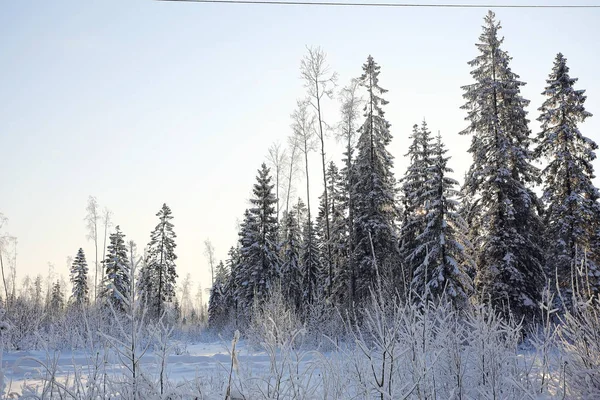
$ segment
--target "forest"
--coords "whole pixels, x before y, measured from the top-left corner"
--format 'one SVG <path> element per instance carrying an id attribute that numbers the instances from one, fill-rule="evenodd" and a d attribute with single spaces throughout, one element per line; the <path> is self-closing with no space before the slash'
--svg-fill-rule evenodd
<path id="1" fill-rule="evenodd" d="M 284 143 L 272 145 L 257 173 L 248 207 L 240 218 L 238 241 L 231 244 L 227 259 L 217 262 L 210 240 L 203 243 L 213 282 L 205 305 L 200 287 L 194 295 L 190 276 L 177 276 L 177 220 L 168 204 L 162 204 L 147 246 L 140 252 L 91 196 L 88 201 L 86 223 L 97 254 L 74 249 L 69 282 L 59 280 L 51 270 L 48 277 L 25 277 L 19 288 L 16 281 L 16 239 L 4 232 L 6 218 L 0 213 L 0 256 L 3 284 L 0 323 L 0 392 L 5 398 L 146 399 L 491 399 L 600 398 L 600 193 L 593 183 L 596 143 L 578 129 L 593 114 L 585 109 L 586 96 L 560 52 L 548 64 L 543 103 L 533 105 L 520 94 L 525 83 L 511 68 L 511 57 L 504 47 L 500 21 L 489 10 L 476 45 L 477 56 L 469 62 L 471 81 L 462 86 L 465 129 L 457 133 L 433 134 L 425 119 L 415 123 L 404 155 L 409 165 L 401 176 L 394 176 L 394 156 L 388 148 L 394 136 L 385 112 L 395 105 L 386 102 L 385 70 L 370 54 L 353 80 L 341 87 L 322 47 L 308 47 L 298 69 L 306 92 L 291 111 L 291 133 Z M 459 181 L 454 174 L 448 150 L 452 134 L 469 136 L 469 170 Z M 328 161 L 327 137 L 333 135 L 345 147 L 340 162 Z M 538 109 L 540 132 L 531 131 L 527 108 Z M 339 116 L 325 118 L 325 103 L 339 103 Z M 318 181 L 318 204 L 310 191 Z M 293 187 L 301 174 L 307 186 Z M 318 154 L 319 164 L 308 162 L 312 153 Z M 334 127 L 325 121 L 339 120 Z"/>

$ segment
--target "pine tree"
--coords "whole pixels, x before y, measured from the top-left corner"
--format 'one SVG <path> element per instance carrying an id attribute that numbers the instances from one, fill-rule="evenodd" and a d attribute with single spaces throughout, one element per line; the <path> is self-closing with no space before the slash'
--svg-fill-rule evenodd
<path id="1" fill-rule="evenodd" d="M 425 254 L 417 250 L 419 246 L 417 238 L 426 228 L 426 195 L 430 189 L 428 185 L 430 180 L 431 168 L 433 164 L 431 134 L 424 120 L 420 129 L 415 123 L 411 136 L 412 142 L 406 155 L 409 159 L 409 165 L 403 178 L 401 187 L 403 208 L 403 215 L 401 235 L 401 249 L 402 259 L 407 271 L 407 281 L 411 283 L 416 267 L 422 264 Z"/>
<path id="2" fill-rule="evenodd" d="M 401 281 L 400 260 L 395 220 L 399 214 L 395 204 L 395 179 L 392 173 L 393 158 L 386 148 L 391 143 L 390 124 L 385 120 L 382 106 L 389 103 L 380 96 L 388 91 L 378 86 L 380 68 L 370 55 L 363 67 L 364 74 L 359 78 L 360 85 L 368 91 L 364 110 L 365 121 L 359 129 L 358 150 L 355 165 L 356 182 L 353 187 L 353 192 L 355 215 L 354 227 L 355 239 L 354 251 L 357 265 L 357 282 L 352 295 L 355 305 L 368 295 L 370 288 L 375 286 L 378 270 L 380 277 L 394 279 L 396 285 Z"/>
<path id="3" fill-rule="evenodd" d="M 100 298 L 104 301 L 111 303 L 115 311 L 120 312 L 126 311 L 126 306 L 125 299 L 128 299 L 130 288 L 130 268 L 127 251 L 124 239 L 125 235 L 120 231 L 120 227 L 117 225 L 114 233 L 110 234 L 110 243 L 107 248 L 108 252 L 106 258 L 103 262 L 105 271 Z"/>
<path id="4" fill-rule="evenodd" d="M 447 165 L 449 158 L 445 155 L 447 152 L 439 134 L 432 150 L 432 163 L 428 171 L 428 180 L 424 186 L 427 190 L 423 193 L 424 223 L 423 231 L 416 237 L 416 247 L 414 251 L 421 262 L 415 269 L 412 284 L 413 289 L 425 300 L 430 294 L 434 299 L 444 294 L 458 307 L 462 308 L 468 304 L 468 300 L 473 290 L 470 274 L 474 269 L 475 265 L 469 253 L 471 247 L 470 242 L 466 239 L 467 227 L 466 223 L 458 212 L 459 204 L 456 200 L 457 192 L 454 188 L 459 183 L 447 175 L 453 171 Z"/>
<path id="5" fill-rule="evenodd" d="M 592 162 L 596 157 L 594 150 L 598 148 L 597 144 L 579 131 L 578 124 L 593 115 L 584 109 L 586 98 L 584 90 L 575 90 L 574 86 L 578 79 L 570 77 L 565 57 L 560 53 L 555 58 L 554 65 L 543 94 L 547 98 L 539 109 L 541 114 L 538 119 L 542 124 L 542 130 L 537 136 L 536 157 L 549 159 L 549 163 L 543 171 L 543 200 L 545 204 L 544 223 L 546 227 L 546 251 L 548 255 L 548 275 L 552 278 L 556 276 L 561 289 L 568 290 L 571 285 L 571 271 L 574 266 L 579 266 L 584 259 L 588 261 L 587 266 L 590 275 L 584 280 L 589 280 L 595 293 L 600 289 L 600 250 L 597 240 L 597 233 L 600 226 L 600 205 L 598 201 L 600 194 L 597 188 L 593 185 L 594 173 Z"/>
<path id="6" fill-rule="evenodd" d="M 535 195 L 526 185 L 536 183 L 539 172 L 531 163 L 530 143 L 528 122 L 524 108 L 528 103 L 520 94 L 520 87 L 524 85 L 509 67 L 510 57 L 501 49 L 502 39 L 497 38 L 500 24 L 496 22 L 494 13 L 490 11 L 485 18 L 484 29 L 477 46 L 481 54 L 469 63 L 474 69 L 470 72 L 476 82 L 464 87 L 464 98 L 468 101 L 462 108 L 468 110 L 469 127 L 460 133 L 473 135 L 470 151 L 474 160 L 467 174 L 463 189 L 463 193 L 471 204 L 471 215 L 466 216 L 470 223 L 470 238 L 476 250 L 475 259 L 477 266 L 476 288 L 481 300 L 490 300 L 494 306 L 523 315 L 536 313 L 544 278 L 542 253 L 539 242 L 542 230 L 541 222 L 536 213 L 538 201 Z"/>
<path id="7" fill-rule="evenodd" d="M 80 247 L 71 267 L 71 274 L 72 292 L 70 302 L 79 306 L 87 305 L 89 300 L 88 299 L 89 290 L 88 283 L 88 269 L 84 251 Z"/>
<path id="8" fill-rule="evenodd" d="M 176 245 L 175 241 L 176 235 L 173 230 L 174 225 L 169 221 L 173 219 L 171 209 L 165 203 L 157 214 L 160 221 L 151 234 L 151 239 L 148 245 L 148 259 L 145 273 L 144 286 L 139 288 L 146 293 L 144 296 L 147 300 L 150 316 L 156 319 L 160 318 L 166 310 L 166 303 L 171 302 L 175 294 L 175 286 L 177 275 L 175 261 L 177 257 L 174 252 Z"/>

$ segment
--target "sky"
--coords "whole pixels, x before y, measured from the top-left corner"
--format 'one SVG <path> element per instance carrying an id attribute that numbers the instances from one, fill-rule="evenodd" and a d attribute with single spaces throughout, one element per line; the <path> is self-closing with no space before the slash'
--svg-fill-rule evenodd
<path id="1" fill-rule="evenodd" d="M 85 215 L 88 196 L 95 196 L 102 207 L 107 207 L 125 235 L 142 249 L 148 242 L 163 202 L 173 210 L 180 280 L 188 273 L 205 288 L 210 285 L 210 271 L 204 255 L 203 241 L 209 237 L 216 249 L 217 259 L 226 259 L 228 249 L 237 242 L 237 224 L 247 206 L 257 171 L 272 143 L 286 141 L 296 100 L 305 96 L 299 68 L 307 46 L 321 46 L 327 53 L 329 64 L 339 75 L 339 89 L 362 73 L 362 65 L 370 53 L 381 67 L 380 85 L 389 90 L 385 109 L 394 138 L 389 148 L 395 159 L 396 177 L 403 175 L 411 125 L 426 120 L 434 134 L 439 130 L 453 157 L 450 163 L 459 181 L 470 164 L 469 138 L 458 134 L 466 125 L 461 86 L 472 83 L 467 62 L 479 54 L 475 47 L 487 9 L 323 7 L 238 5 L 160 2 L 145 0 L 59 1 L 45 2 L 22 0 L 4 2 L 0 7 L 0 212 L 9 219 L 2 232 L 17 236 L 17 278 L 48 273 L 48 262 L 54 264 L 54 272 L 68 277 L 67 257 L 73 257 L 81 246 L 92 261 L 94 244 L 86 239 Z M 528 108 L 532 133 L 539 132 L 538 108 L 543 100 L 541 93 L 557 52 L 563 52 L 579 89 L 587 89 L 586 109 L 596 115 L 580 126 L 583 134 L 600 143 L 600 9 L 502 9 L 494 9 L 503 26 L 504 48 L 513 58 L 511 68 L 527 83 L 521 94 L 532 102 Z M 322 192 L 320 162 L 315 152 L 309 161 L 312 193 Z M 334 98 L 324 103 L 324 120 L 332 126 L 339 120 L 339 102 Z M 342 146 L 332 138 L 326 144 L 327 159 L 340 162 Z M 299 177 L 295 184 L 302 195 L 303 177 Z M 544 4 L 569 3 L 545 0 Z M 535 4 L 532 0 L 511 4 Z M 596 2 L 579 0 L 578 5 Z"/>

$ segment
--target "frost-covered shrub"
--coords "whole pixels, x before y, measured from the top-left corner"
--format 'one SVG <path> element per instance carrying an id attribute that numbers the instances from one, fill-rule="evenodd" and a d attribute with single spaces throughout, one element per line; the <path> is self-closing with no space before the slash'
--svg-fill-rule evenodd
<path id="1" fill-rule="evenodd" d="M 594 296 L 587 300 L 580 300 L 569 310 L 567 310 L 561 318 L 561 322 L 558 328 L 558 347 L 564 363 L 566 390 L 571 396 L 591 399 L 600 398 L 600 296 Z"/>
<path id="2" fill-rule="evenodd" d="M 295 312 L 288 304 L 280 290 L 274 290 L 268 298 L 262 302 L 255 302 L 251 322 L 246 332 L 246 336 L 251 344 L 260 348 L 262 342 L 267 341 L 280 345 L 285 343 L 289 343 L 291 338 L 296 337 L 296 333 L 304 327 Z"/>

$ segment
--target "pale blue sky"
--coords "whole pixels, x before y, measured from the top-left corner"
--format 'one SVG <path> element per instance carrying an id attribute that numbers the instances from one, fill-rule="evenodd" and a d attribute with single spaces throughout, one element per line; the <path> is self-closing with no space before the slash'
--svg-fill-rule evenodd
<path id="1" fill-rule="evenodd" d="M 361 74 L 361 65 L 370 53 L 381 66 L 380 84 L 389 90 L 387 112 L 395 139 L 390 149 L 396 158 L 398 177 L 404 172 L 407 137 L 413 124 L 425 117 L 434 133 L 440 130 L 454 157 L 451 163 L 459 179 L 471 160 L 466 151 L 470 139 L 457 135 L 465 126 L 461 86 L 471 83 L 467 62 L 478 54 L 475 47 L 487 9 L 411 9 L 220 5 L 143 1 L 6 1 L 0 9 L 0 211 L 10 218 L 6 230 L 19 238 L 18 275 L 46 273 L 48 261 L 56 265 L 55 271 L 67 275 L 65 260 L 82 246 L 91 261 L 94 247 L 86 239 L 84 216 L 89 194 L 114 212 L 114 221 L 142 248 L 156 223 L 155 215 L 164 201 L 173 209 L 180 277 L 189 272 L 206 287 L 210 280 L 202 243 L 207 236 L 213 240 L 219 259 L 225 259 L 227 249 L 237 242 L 236 221 L 244 211 L 257 170 L 273 140 L 286 141 L 295 100 L 304 93 L 298 67 L 306 45 L 320 45 L 327 51 L 332 68 L 340 74 L 340 85 Z M 589 111 L 597 115 L 582 126 L 583 133 L 600 143 L 600 9 L 574 10 L 546 9 L 495 9 L 506 38 L 504 48 L 514 57 L 512 68 L 528 84 L 522 92 L 530 101 L 531 129 L 536 133 L 540 126 L 535 120 L 545 82 L 556 52 L 563 51 L 580 88 L 587 89 Z M 338 102 L 329 102 L 324 118 L 331 123 L 338 121 Z M 321 192 L 317 157 L 312 159 L 313 193 Z M 339 150 L 331 141 L 327 157 L 339 161 Z"/>

